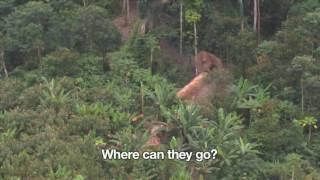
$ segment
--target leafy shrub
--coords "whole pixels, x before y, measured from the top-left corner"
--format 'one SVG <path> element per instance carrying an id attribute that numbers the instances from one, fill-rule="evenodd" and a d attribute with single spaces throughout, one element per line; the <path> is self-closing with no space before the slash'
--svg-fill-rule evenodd
<path id="1" fill-rule="evenodd" d="M 1 80 L 0 93 L 0 111 L 2 111 L 12 109 L 20 105 L 20 102 L 18 98 L 20 94 L 24 89 L 25 88 L 23 84 L 20 80 L 11 79 Z"/>

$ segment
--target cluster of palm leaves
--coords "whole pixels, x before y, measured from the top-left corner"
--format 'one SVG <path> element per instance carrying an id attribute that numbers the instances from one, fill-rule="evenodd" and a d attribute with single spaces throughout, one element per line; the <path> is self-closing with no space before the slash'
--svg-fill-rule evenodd
<path id="1" fill-rule="evenodd" d="M 43 78 L 43 82 L 44 81 L 42 94 L 40 97 L 40 101 L 44 106 L 53 108 L 57 114 L 60 110 L 60 109 L 64 107 L 70 100 L 70 96 L 69 96 L 71 92 L 70 91 L 66 91 L 62 86 L 60 82 L 58 82 L 54 79 L 53 79 L 50 81 L 49 81 L 45 78 Z"/>
<path id="2" fill-rule="evenodd" d="M 233 91 L 235 95 L 234 102 L 233 100 L 233 105 L 238 108 L 248 109 L 252 109 L 261 107 L 266 101 L 270 99 L 270 95 L 269 91 L 270 85 L 265 88 L 260 87 L 262 86 L 254 85 L 250 84 L 248 80 L 243 78 L 240 78 L 237 84 L 234 86 Z"/>
<path id="3" fill-rule="evenodd" d="M 179 101 L 172 104 L 167 87 L 158 85 L 156 85 L 153 93 L 149 94 L 151 98 L 159 108 L 162 118 L 168 126 L 177 130 L 178 130 L 177 137 L 173 137 L 170 142 L 170 147 L 182 151 L 205 152 L 209 152 L 213 149 L 217 149 L 217 158 L 214 160 L 198 162 L 194 161 L 190 168 L 193 168 L 202 176 L 221 170 L 226 167 L 230 166 L 235 162 L 248 155 L 256 155 L 260 153 L 257 149 L 258 145 L 254 143 L 248 143 L 245 137 L 241 137 L 241 133 L 244 128 L 242 124 L 243 120 L 237 113 L 227 113 L 221 108 L 218 109 L 215 119 L 210 119 L 203 117 L 200 106 L 193 104 L 187 104 Z M 239 87 L 239 93 L 237 97 L 239 99 L 238 103 L 243 102 L 242 100 L 251 95 L 255 97 L 255 101 L 262 102 L 266 94 L 266 90 L 259 89 L 258 87 L 248 87 L 247 81 L 243 80 L 243 87 Z M 177 174 L 177 177 L 184 177 L 188 179 L 188 173 L 184 173 L 185 171 L 181 170 L 181 174 Z M 249 93 L 251 92 L 255 92 L 255 94 Z M 253 101 L 252 99 L 248 101 Z"/>

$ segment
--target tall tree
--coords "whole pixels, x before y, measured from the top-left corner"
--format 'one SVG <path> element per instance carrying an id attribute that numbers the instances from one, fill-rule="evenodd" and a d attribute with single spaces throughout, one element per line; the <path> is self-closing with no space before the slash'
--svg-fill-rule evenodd
<path id="1" fill-rule="evenodd" d="M 126 15 L 125 22 L 127 24 L 130 17 L 130 1 L 128 0 L 123 0 L 122 3 L 122 13 Z"/>
<path id="2" fill-rule="evenodd" d="M 26 55 L 35 56 L 37 57 L 39 64 L 41 64 L 40 61 L 42 52 L 46 49 L 48 42 L 47 43 L 48 38 L 47 34 L 50 28 L 51 18 L 53 14 L 53 9 L 47 4 L 40 2 L 36 2 L 32 1 L 18 7 L 14 12 L 5 18 L 6 24 L 5 26 L 8 38 L 10 38 L 10 47 L 15 50 L 19 52 L 25 53 Z"/>
<path id="3" fill-rule="evenodd" d="M 183 0 L 180 0 L 180 42 L 179 51 L 181 57 L 183 53 Z"/>
<path id="4" fill-rule="evenodd" d="M 194 37 L 194 55 L 196 59 L 198 52 L 198 36 L 197 23 L 200 21 L 202 8 L 203 2 L 203 0 L 193 0 L 190 2 L 188 2 L 189 7 L 188 8 L 185 15 L 186 17 L 186 21 L 191 24 L 193 25 Z M 197 75 L 197 72 L 196 73 Z"/>
<path id="5" fill-rule="evenodd" d="M 241 23 L 241 32 L 243 32 L 244 28 L 244 5 L 243 0 L 239 0 L 240 13 Z"/>
<path id="6" fill-rule="evenodd" d="M 8 77 L 8 72 L 5 61 L 5 50 L 7 39 L 5 35 L 1 33 L 0 34 L 0 62 L 2 66 L 5 76 Z"/>
<path id="7" fill-rule="evenodd" d="M 70 28 L 71 33 L 69 37 L 73 43 L 71 48 L 73 48 L 81 52 L 96 52 L 100 54 L 100 55 L 104 55 L 108 52 L 116 48 L 120 41 L 120 34 L 115 27 L 114 27 L 109 19 L 108 14 L 104 9 L 96 6 L 87 6 L 89 7 L 81 8 L 72 12 L 72 18 L 68 20 Z"/>
<path id="8" fill-rule="evenodd" d="M 311 79 L 313 74 L 312 73 L 313 71 L 317 72 L 319 70 L 316 65 L 316 59 L 310 56 L 296 56 L 292 61 L 290 69 L 297 73 L 300 78 L 300 95 L 301 111 L 303 115 L 305 112 L 305 95 L 306 97 L 305 90 L 306 82 L 308 82 L 308 79 Z"/>

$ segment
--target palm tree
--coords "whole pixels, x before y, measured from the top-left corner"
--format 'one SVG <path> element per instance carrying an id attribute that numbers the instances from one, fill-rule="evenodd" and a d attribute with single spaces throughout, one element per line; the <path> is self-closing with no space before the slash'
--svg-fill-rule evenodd
<path id="1" fill-rule="evenodd" d="M 241 77 L 238 81 L 236 85 L 234 87 L 233 85 L 233 90 L 232 90 L 235 95 L 235 97 L 232 104 L 234 108 L 236 105 L 237 107 L 238 102 L 241 101 L 246 98 L 248 94 L 252 92 L 256 87 L 255 85 L 251 85 L 248 80 Z"/>
<path id="2" fill-rule="evenodd" d="M 243 128 L 242 123 L 242 119 L 235 113 L 230 113 L 226 115 L 223 109 L 221 108 L 219 108 L 217 113 L 218 113 L 217 119 L 214 124 L 217 130 L 216 139 L 217 146 L 221 145 L 225 142 L 226 142 L 236 137 L 241 129 Z"/>
<path id="3" fill-rule="evenodd" d="M 200 124 L 201 124 L 207 120 L 205 118 L 201 116 L 199 107 L 195 105 L 186 105 L 182 103 L 180 103 L 176 112 L 177 114 L 177 119 L 183 136 L 186 140 L 187 141 L 185 142 L 194 147 L 196 146 L 196 143 L 194 142 L 194 138 L 193 138 L 196 133 L 196 128 L 200 126 Z"/>
<path id="4" fill-rule="evenodd" d="M 257 144 L 253 143 L 249 143 L 245 142 L 240 136 L 238 143 L 240 150 L 241 151 L 239 151 L 241 155 L 243 155 L 247 153 L 259 154 L 260 152 L 257 150 L 255 149 L 259 146 Z"/>
<path id="5" fill-rule="evenodd" d="M 301 126 L 305 128 L 306 127 L 308 127 L 308 142 L 310 142 L 312 133 L 312 128 L 316 129 L 318 128 L 317 123 L 317 119 L 315 117 L 309 116 L 308 117 L 304 117 L 304 119 L 299 120 L 295 120 L 295 122 L 299 124 Z"/>
<path id="6" fill-rule="evenodd" d="M 265 88 L 255 85 L 251 85 L 248 81 L 247 79 L 240 78 L 240 79 L 235 87 L 234 85 L 233 92 L 235 93 L 235 97 L 233 103 L 237 108 L 246 108 L 250 109 L 259 107 L 270 98 L 269 88 L 272 86 L 270 85 Z"/>
<path id="7" fill-rule="evenodd" d="M 157 109 L 158 119 L 162 119 L 162 113 L 166 112 L 167 107 L 171 104 L 170 103 L 174 98 L 174 92 L 175 92 L 165 81 L 163 82 L 158 82 L 158 84 L 155 84 L 154 91 L 146 90 L 146 93 L 149 98 L 154 102 L 157 107 Z"/>
<path id="8" fill-rule="evenodd" d="M 197 24 L 200 20 L 201 16 L 201 14 L 195 10 L 191 9 L 188 9 L 186 12 L 186 21 L 189 23 L 193 24 L 194 38 L 194 56 L 197 57 L 198 53 L 198 39 Z"/>
<path id="9" fill-rule="evenodd" d="M 41 103 L 45 105 L 46 106 L 54 108 L 55 111 L 57 115 L 58 113 L 62 107 L 63 106 L 65 106 L 69 100 L 70 91 L 66 92 L 59 82 L 58 83 L 53 79 L 50 81 L 43 77 L 44 84 L 42 94 L 40 98 Z"/>

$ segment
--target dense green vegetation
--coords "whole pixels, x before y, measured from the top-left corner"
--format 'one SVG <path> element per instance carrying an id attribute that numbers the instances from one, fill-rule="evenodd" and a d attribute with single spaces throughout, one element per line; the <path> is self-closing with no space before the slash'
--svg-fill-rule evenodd
<path id="1" fill-rule="evenodd" d="M 180 180 L 203 179 L 232 180 L 236 179 L 309 180 L 320 180 L 320 133 L 318 129 L 320 115 L 320 2 L 316 0 L 270 0 L 266 1 L 232 0 L 194 0 L 174 1 L 138 0 L 140 18 L 152 23 L 146 34 L 140 34 L 138 24 L 129 40 L 122 42 L 120 33 L 111 21 L 121 14 L 121 3 L 117 0 L 0 0 L 0 179 L 142 179 Z M 183 87 L 194 75 L 190 59 L 197 50 L 206 50 L 214 53 L 222 59 L 229 73 L 230 91 L 226 96 L 213 98 L 211 103 L 205 106 L 182 102 L 174 96 L 178 88 Z M 215 147 L 218 151 L 216 159 L 200 162 L 193 160 L 189 162 L 176 160 L 102 160 L 101 149 L 113 148 L 122 151 L 145 151 L 150 150 L 165 151 L 169 149 L 194 151 L 210 151 Z M 147 125 L 155 121 L 165 124 L 164 133 L 169 134 L 166 142 L 154 149 L 145 146 L 149 136 Z M 255 17 L 253 2 L 259 2 L 260 17 Z M 184 58 L 182 62 L 175 59 L 176 55 L 169 52 L 179 53 L 179 45 Z M 160 41 L 171 45 L 171 51 L 160 49 Z M 183 29 L 180 30 L 180 8 L 183 3 Z M 136 122 L 132 122 L 140 113 L 144 116 Z"/>

